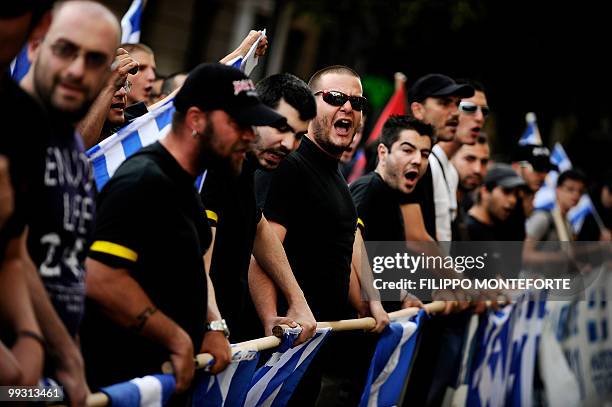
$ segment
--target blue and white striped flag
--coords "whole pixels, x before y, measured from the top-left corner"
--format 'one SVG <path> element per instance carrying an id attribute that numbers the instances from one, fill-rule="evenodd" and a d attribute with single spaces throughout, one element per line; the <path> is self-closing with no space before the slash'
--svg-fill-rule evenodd
<path id="1" fill-rule="evenodd" d="M 418 314 L 411 318 L 393 322 L 385 328 L 379 340 L 369 369 L 365 387 L 359 406 L 366 407 L 390 406 L 398 404 L 415 351 L 415 347 L 421 322 L 427 315 L 422 309 Z"/>
<path id="2" fill-rule="evenodd" d="M 508 305 L 497 311 L 491 311 L 481 324 L 476 335 L 477 346 L 471 366 L 466 405 L 495 407 L 531 405 L 533 394 L 533 382 L 539 339 L 542 332 L 545 312 L 546 291 L 533 291 L 522 294 L 512 305 Z"/>
<path id="3" fill-rule="evenodd" d="M 550 210 L 555 206 L 556 198 L 555 190 L 558 177 L 561 172 L 572 168 L 572 164 L 569 158 L 561 144 L 556 143 L 551 154 L 550 162 L 558 167 L 559 171 L 550 171 L 547 176 L 544 184 L 536 194 L 534 201 L 534 208 L 539 209 Z M 577 205 L 569 211 L 567 217 L 573 229 L 574 233 L 578 233 L 582 226 L 587 215 L 593 212 L 594 207 L 589 196 L 585 193 L 581 198 Z"/>
<path id="4" fill-rule="evenodd" d="M 305 343 L 292 348 L 293 343 L 300 332 L 300 328 L 293 328 L 285 331 L 281 344 L 265 365 L 258 369 L 254 377 L 244 405 L 246 407 L 265 406 L 274 407 L 286 405 L 311 361 L 324 342 L 332 328 L 318 328 L 314 337 Z"/>
<path id="5" fill-rule="evenodd" d="M 259 356 L 258 352 L 254 350 L 238 350 L 233 352 L 232 361 L 224 371 L 216 375 L 212 375 L 206 372 L 196 372 L 196 376 L 194 380 L 194 391 L 192 402 L 192 407 L 201 407 L 242 406 L 245 400 L 251 382 L 256 369 Z"/>
<path id="6" fill-rule="evenodd" d="M 99 191 L 103 187 L 124 160 L 142 148 L 157 141 L 169 132 L 174 111 L 173 98 L 162 105 L 135 120 L 127 126 L 90 149 L 86 153 L 92 164 L 94 171 L 94 180 Z"/>
<path id="7" fill-rule="evenodd" d="M 168 133 L 171 127 L 172 117 L 175 110 L 172 99 L 168 99 L 160 106 L 138 118 L 128 125 L 90 149 L 86 153 L 92 163 L 94 171 L 94 179 L 99 192 L 122 162 L 141 148 L 153 143 L 162 138 Z M 201 190 L 206 172 L 196 179 L 196 186 Z M 242 64 L 240 68 L 248 69 L 246 65 Z M 246 70 L 244 74 L 249 75 L 251 71 Z M 232 65 L 231 61 L 226 65 Z"/>
<path id="8" fill-rule="evenodd" d="M 121 20 L 122 35 L 121 42 L 124 43 L 140 43 L 141 23 L 141 19 L 144 7 L 145 0 L 133 0 L 131 6 Z"/>
<path id="9" fill-rule="evenodd" d="M 156 407 L 165 405 L 174 391 L 176 386 L 175 376 L 171 374 L 157 374 L 133 379 L 129 381 L 113 385 L 99 389 L 109 397 L 110 401 L 109 406 L 116 407 Z"/>
<path id="10" fill-rule="evenodd" d="M 542 141 L 540 133 L 538 128 L 535 114 L 533 112 L 529 112 L 526 116 L 527 127 L 525 131 L 519 140 L 518 145 L 542 145 Z"/>
<path id="11" fill-rule="evenodd" d="M 23 47 L 19 53 L 11 63 L 10 66 L 11 77 L 17 82 L 21 81 L 22 78 L 26 75 L 29 70 L 31 65 L 27 54 L 28 44 L 26 43 Z"/>

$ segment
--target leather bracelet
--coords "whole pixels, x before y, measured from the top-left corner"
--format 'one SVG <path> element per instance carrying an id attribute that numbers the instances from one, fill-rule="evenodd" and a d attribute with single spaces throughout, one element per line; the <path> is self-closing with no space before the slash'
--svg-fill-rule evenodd
<path id="1" fill-rule="evenodd" d="M 145 324 L 150 316 L 151 316 L 159 310 L 154 306 L 149 306 L 135 318 L 138 322 L 131 328 L 136 332 L 140 332 L 143 329 Z"/>
<path id="2" fill-rule="evenodd" d="M 43 349 L 46 349 L 46 342 L 44 338 L 39 334 L 35 332 L 28 330 L 21 330 L 17 332 L 17 338 L 21 337 L 25 337 L 33 339 L 39 343 Z"/>

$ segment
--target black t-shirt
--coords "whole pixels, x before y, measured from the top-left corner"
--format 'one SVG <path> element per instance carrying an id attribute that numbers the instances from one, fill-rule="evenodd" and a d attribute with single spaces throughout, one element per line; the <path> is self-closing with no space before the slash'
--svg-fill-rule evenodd
<path id="1" fill-rule="evenodd" d="M 498 274 L 507 277 L 517 277 L 520 270 L 522 259 L 522 241 L 514 241 L 512 233 L 505 227 L 507 220 L 503 223 L 490 225 L 482 222 L 477 219 L 468 213 L 466 220 L 467 230 L 471 241 L 477 241 L 488 242 L 478 246 L 474 245 L 462 246 L 465 252 L 468 248 L 471 253 L 460 253 L 463 255 L 471 255 L 475 256 L 487 253 L 486 267 L 479 273 L 475 270 L 470 271 L 470 277 L 489 278 L 493 277 Z"/>
<path id="2" fill-rule="evenodd" d="M 408 194 L 402 194 L 401 204 L 418 203 L 420 206 L 426 231 L 435 240 L 437 236 L 436 231 L 436 223 L 435 208 L 433 186 L 433 179 L 430 165 L 425 173 L 418 182 L 414 190 Z"/>
<path id="3" fill-rule="evenodd" d="M 0 77 L 0 100 L 2 104 L 0 111 L 0 117 L 2 124 L 2 136 L 0 136 L 0 154 L 4 155 L 9 161 L 9 170 L 14 196 L 14 210 L 11 216 L 0 230 L 0 261 L 3 259 L 8 241 L 20 235 L 33 214 L 39 209 L 45 168 L 45 151 L 47 143 L 48 129 L 48 120 L 41 106 L 12 80 L 7 73 Z"/>
<path id="4" fill-rule="evenodd" d="M 214 285 L 217 304 L 222 315 L 228 324 L 233 340 L 237 338 L 244 339 L 241 330 L 244 314 L 244 309 L 248 294 L 248 269 L 256 232 L 257 226 L 262 216 L 261 210 L 256 206 L 254 187 L 254 174 L 257 164 L 255 158 L 250 156 L 244 161 L 242 172 L 238 177 L 222 174 L 212 169 L 207 173 L 201 195 L 210 224 L 216 227 L 216 233 L 210 275 Z"/>
<path id="5" fill-rule="evenodd" d="M 405 241 L 404 224 L 399 204 L 400 198 L 400 193 L 387 185 L 379 174 L 375 172 L 371 172 L 355 181 L 350 186 L 350 191 L 357 210 L 358 216 L 363 223 L 363 237 L 365 241 Z"/>
<path id="6" fill-rule="evenodd" d="M 255 171 L 255 191 L 257 206 L 262 209 L 264 208 L 267 195 L 269 191 L 273 171 L 267 170 L 263 168 L 260 168 Z"/>
<path id="7" fill-rule="evenodd" d="M 94 222 L 95 208 L 95 191 L 90 163 L 84 153 L 81 137 L 70 124 L 52 121 L 48 136 L 42 192 L 37 202 L 37 209 L 31 219 L 27 245 L 31 257 L 38 270 L 55 309 L 71 335 L 76 335 L 85 309 L 85 269 L 84 264 L 90 242 Z"/>
<path id="8" fill-rule="evenodd" d="M 466 223 L 469 235 L 471 241 L 493 241 L 504 240 L 499 238 L 500 232 L 499 228 L 494 225 L 485 224 L 474 217 L 470 214 L 468 214 L 466 219 Z"/>
<path id="9" fill-rule="evenodd" d="M 196 353 L 200 348 L 205 330 L 207 306 L 207 288 L 203 257 L 211 242 L 211 234 L 198 193 L 194 186 L 195 178 L 186 172 L 160 143 L 156 142 L 128 158 L 100 192 L 94 241 L 88 256 L 113 268 L 127 269 L 151 299 L 154 305 L 186 331 L 191 337 Z M 99 306 L 92 301 L 88 301 L 87 313 L 83 323 L 81 338 L 88 381 L 93 388 L 159 371 L 161 364 L 168 359 L 168 351 L 159 345 L 129 330 L 118 326 L 105 316 Z"/>
<path id="10" fill-rule="evenodd" d="M 338 161 L 325 153 L 309 139 L 304 137 L 297 151 L 289 155 L 273 173 L 270 187 L 266 200 L 264 213 L 268 220 L 281 224 L 287 229 L 284 244 L 286 253 L 295 276 L 302 289 L 314 315 L 319 320 L 334 320 L 346 317 L 352 250 L 357 221 L 357 214 L 347 185 L 338 168 Z"/>

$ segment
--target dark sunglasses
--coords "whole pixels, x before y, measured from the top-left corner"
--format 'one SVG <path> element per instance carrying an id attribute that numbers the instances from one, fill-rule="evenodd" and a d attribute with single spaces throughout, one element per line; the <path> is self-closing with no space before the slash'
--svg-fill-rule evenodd
<path id="1" fill-rule="evenodd" d="M 489 107 L 487 106 L 481 106 L 469 101 L 461 101 L 459 104 L 459 110 L 464 113 L 467 114 L 475 114 L 479 108 L 481 110 L 483 117 L 487 117 L 489 115 L 490 111 Z"/>
<path id="2" fill-rule="evenodd" d="M 75 60 L 82 52 L 79 46 L 67 40 L 59 40 L 50 47 L 53 54 L 57 57 L 66 60 Z M 84 52 L 85 66 L 89 69 L 98 69 L 107 64 L 109 64 L 109 57 L 101 52 L 91 51 L 89 52 Z"/>
<path id="3" fill-rule="evenodd" d="M 344 105 L 349 100 L 352 107 L 355 111 L 362 111 L 365 107 L 367 99 L 362 96 L 349 96 L 343 93 L 338 91 L 331 90 L 329 91 L 319 91 L 313 94 L 316 95 L 322 94 L 322 99 L 327 103 L 333 106 L 339 107 Z"/>

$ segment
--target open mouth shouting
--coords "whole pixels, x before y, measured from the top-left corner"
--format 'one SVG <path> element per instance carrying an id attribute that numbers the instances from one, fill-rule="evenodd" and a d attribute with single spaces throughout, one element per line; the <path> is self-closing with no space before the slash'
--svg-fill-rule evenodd
<path id="1" fill-rule="evenodd" d="M 119 102 L 111 104 L 111 109 L 123 112 L 126 106 L 124 102 Z"/>
<path id="2" fill-rule="evenodd" d="M 415 168 L 411 168 L 404 173 L 404 177 L 405 181 L 404 183 L 409 192 L 415 187 L 418 180 L 419 175 L 419 171 Z"/>
<path id="3" fill-rule="evenodd" d="M 338 135 L 344 137 L 349 135 L 351 130 L 353 126 L 353 124 L 352 120 L 344 118 L 342 118 L 334 122 L 334 128 L 337 134 Z"/>

